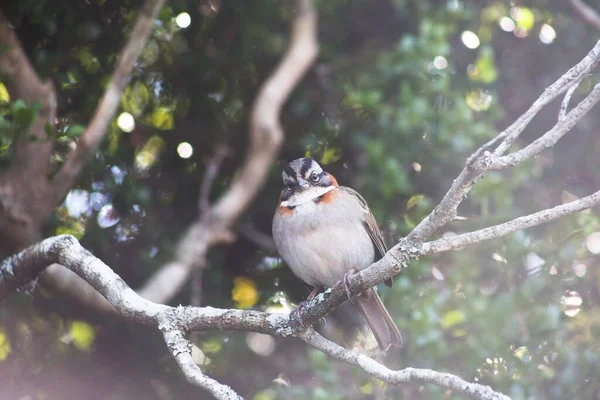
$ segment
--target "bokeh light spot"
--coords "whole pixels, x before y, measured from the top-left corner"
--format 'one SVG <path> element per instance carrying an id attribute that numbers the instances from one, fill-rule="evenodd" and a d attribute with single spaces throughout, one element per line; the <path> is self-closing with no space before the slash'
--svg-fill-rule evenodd
<path id="1" fill-rule="evenodd" d="M 466 47 L 470 49 L 475 49 L 479 47 L 480 43 L 479 37 L 473 32 L 471 31 L 464 31 L 461 35 L 461 40 Z"/>
<path id="2" fill-rule="evenodd" d="M 555 40 L 556 36 L 556 32 L 553 27 L 547 24 L 545 24 L 541 27 L 540 31 L 539 36 L 540 41 L 545 44 L 550 44 Z"/>
<path id="3" fill-rule="evenodd" d="M 586 246 L 591 253 L 594 254 L 600 254 L 600 232 L 594 232 L 587 236 L 586 241 Z"/>
<path id="4" fill-rule="evenodd" d="M 101 228 L 108 228 L 113 226 L 117 224 L 120 220 L 117 210 L 113 206 L 112 204 L 105 204 L 100 210 L 97 216 L 97 220 L 98 224 Z"/>
<path id="5" fill-rule="evenodd" d="M 259 333 L 251 332 L 246 335 L 246 343 L 249 348 L 255 353 L 261 356 L 265 357 L 269 356 L 274 352 L 275 348 L 275 341 L 272 336 Z"/>
<path id="6" fill-rule="evenodd" d="M 193 150 L 194 152 L 192 145 L 187 142 L 180 142 L 177 148 L 177 152 L 180 157 L 184 159 L 188 159 L 189 158 L 193 155 Z"/>
<path id="7" fill-rule="evenodd" d="M 587 272 L 587 268 L 586 264 L 580 263 L 575 263 L 572 268 L 576 276 L 581 277 L 585 276 L 586 272 Z"/>
<path id="8" fill-rule="evenodd" d="M 439 55 L 437 56 L 436 56 L 433 62 L 434 67 L 440 70 L 446 69 L 448 67 L 448 63 L 445 57 Z"/>
<path id="9" fill-rule="evenodd" d="M 189 27 L 191 23 L 191 19 L 190 15 L 187 12 L 183 12 L 178 15 L 175 19 L 176 24 L 181 28 L 185 28 Z"/>
<path id="10" fill-rule="evenodd" d="M 132 132 L 135 127 L 135 122 L 134 118 L 131 114 L 127 112 L 122 112 L 119 116 L 117 120 L 117 124 L 122 131 L 127 132 Z"/>
<path id="11" fill-rule="evenodd" d="M 516 26 L 514 21 L 509 17 L 502 17 L 499 21 L 499 25 L 502 30 L 506 32 L 512 32 L 515 30 Z"/>
<path id="12" fill-rule="evenodd" d="M 564 295 L 563 295 L 561 299 L 561 303 L 563 307 L 565 315 L 572 317 L 576 315 L 581 311 L 581 307 L 583 303 L 583 300 L 580 294 L 576 291 L 569 291 Z"/>

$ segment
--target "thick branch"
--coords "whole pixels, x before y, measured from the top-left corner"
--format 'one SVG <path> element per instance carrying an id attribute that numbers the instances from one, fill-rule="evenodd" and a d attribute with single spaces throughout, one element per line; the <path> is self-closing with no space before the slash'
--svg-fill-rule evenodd
<path id="1" fill-rule="evenodd" d="M 434 371 L 409 368 L 401 371 L 392 371 L 372 359 L 344 349 L 324 339 L 311 330 L 304 332 L 290 328 L 290 314 L 274 314 L 250 310 L 231 310 L 208 307 L 172 307 L 147 301 L 136 293 L 105 264 L 80 245 L 76 239 L 68 234 L 47 239 L 2 262 L 0 266 L 0 298 L 4 297 L 16 288 L 26 285 L 47 265 L 58 262 L 68 268 L 85 280 L 107 299 L 116 310 L 128 320 L 151 326 L 161 330 L 169 349 L 189 382 L 205 389 L 219 399 L 240 399 L 238 395 L 229 388 L 204 375 L 192 359 L 189 342 L 184 336 L 185 332 L 196 330 L 233 330 L 252 331 L 284 337 L 300 333 L 303 340 L 334 357 L 362 368 L 367 372 L 391 384 L 414 382 L 431 383 L 478 399 L 505 399 L 502 395 L 480 385 L 469 383 L 454 375 Z"/>
<path id="2" fill-rule="evenodd" d="M 119 58 L 117 66 L 92 118 L 85 131 L 77 141 L 77 146 L 70 155 L 53 180 L 54 189 L 53 204 L 60 203 L 72 186 L 84 167 L 93 155 L 107 132 L 108 127 L 118 108 L 121 94 L 130 76 L 134 66 L 151 33 L 154 19 L 163 5 L 165 0 L 147 0 L 142 9 L 130 37 Z"/>

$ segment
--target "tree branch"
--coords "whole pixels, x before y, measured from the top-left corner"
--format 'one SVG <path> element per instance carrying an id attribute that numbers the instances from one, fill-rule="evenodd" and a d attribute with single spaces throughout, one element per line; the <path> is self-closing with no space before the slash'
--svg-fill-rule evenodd
<path id="1" fill-rule="evenodd" d="M 105 264 L 80 245 L 72 235 L 62 235 L 45 240 L 0 263 L 0 299 L 17 289 L 26 286 L 47 264 L 60 263 L 84 279 L 106 298 L 119 313 L 128 320 L 157 328 L 162 332 L 167 346 L 189 382 L 205 389 L 218 399 L 242 399 L 232 389 L 204 375 L 192 359 L 190 343 L 185 337 L 185 332 L 197 330 L 235 330 L 259 332 L 281 337 L 299 335 L 305 342 L 336 358 L 359 367 L 376 377 L 394 385 L 410 382 L 430 383 L 476 399 L 507 399 L 502 395 L 483 385 L 469 383 L 454 375 L 430 370 L 409 368 L 399 371 L 393 371 L 365 356 L 342 348 L 318 335 L 311 329 L 305 332 L 290 327 L 290 314 L 275 314 L 250 310 L 220 309 L 209 307 L 172 307 L 152 302 L 142 298 Z"/>
<path id="2" fill-rule="evenodd" d="M 223 161 L 230 153 L 229 149 L 225 146 L 221 144 L 217 149 L 214 155 L 208 163 L 204 175 L 200 188 L 199 201 L 199 207 L 200 215 L 208 211 L 210 203 L 210 195 L 213 183 L 219 171 L 221 165 Z"/>
<path id="3" fill-rule="evenodd" d="M 300 338 L 306 343 L 331 356 L 347 363 L 358 367 L 370 374 L 391 385 L 397 385 L 402 383 L 419 382 L 430 383 L 443 388 L 448 389 L 473 399 L 498 400 L 510 400 L 509 397 L 494 391 L 488 386 L 468 382 L 455 375 L 443 373 L 428 369 L 411 368 L 395 371 L 388 368 L 369 357 L 351 350 L 346 349 L 328 340 L 310 328 L 306 331 L 300 334 Z"/>
<path id="4" fill-rule="evenodd" d="M 440 239 L 423 244 L 419 254 L 424 255 L 430 255 L 440 253 L 445 251 L 461 249 L 465 246 L 496 238 L 561 218 L 567 215 L 573 214 L 596 206 L 600 204 L 600 190 L 593 194 L 566 204 L 517 218 L 505 223 L 497 225 L 445 239 Z"/>
<path id="5" fill-rule="evenodd" d="M 597 84 L 586 98 L 580 102 L 577 106 L 564 116 L 559 115 L 558 121 L 554 127 L 526 147 L 520 150 L 496 159 L 489 164 L 487 170 L 499 170 L 510 166 L 514 166 L 534 157 L 544 150 L 555 145 L 557 141 L 572 129 L 600 100 L 600 84 Z M 565 99 L 570 98 L 571 90 L 574 86 L 567 92 Z"/>
<path id="6" fill-rule="evenodd" d="M 582 60 L 563 75 L 558 80 L 548 87 L 526 112 L 505 130 L 497 136 L 502 142 L 493 153 L 495 157 L 501 156 L 505 153 L 524 130 L 539 111 L 557 97 L 566 91 L 572 86 L 576 84 L 596 66 L 600 58 L 600 40 L 589 53 Z"/>
<path id="7" fill-rule="evenodd" d="M 193 361 L 191 350 L 191 342 L 186 338 L 181 330 L 173 329 L 165 329 L 164 327 L 170 325 L 169 321 L 165 321 L 161 328 L 167 346 L 173 355 L 182 372 L 186 378 L 188 382 L 196 386 L 203 388 L 212 394 L 216 399 L 223 400 L 243 400 L 241 396 L 234 392 L 229 386 L 221 384 L 215 380 L 204 375 L 197 364 Z"/>
<path id="8" fill-rule="evenodd" d="M 570 0 L 571 5 L 575 11 L 581 18 L 581 19 L 595 28 L 600 30 L 600 15 L 591 7 L 581 0 Z"/>
<path id="9" fill-rule="evenodd" d="M 595 67 L 600 59 L 600 40 L 589 53 L 577 64 L 546 89 L 527 111 L 505 130 L 497 135 L 497 137 L 480 147 L 467 161 L 466 165 L 436 208 L 411 231 L 407 237 L 408 242 L 414 246 L 419 246 L 428 238 L 456 217 L 458 207 L 477 180 L 490 170 L 504 168 L 515 164 L 510 162 L 516 157 L 521 160 L 534 155 L 534 149 L 538 152 L 552 145 L 575 125 L 598 101 L 598 94 L 596 88 L 574 109 L 566 117 L 559 120 L 555 127 L 529 146 L 525 153 L 518 152 L 502 157 L 541 109 L 561 94 L 577 83 Z"/>
<path id="10" fill-rule="evenodd" d="M 72 151 L 67 160 L 55 176 L 53 180 L 54 191 L 52 204 L 60 203 L 64 198 L 87 163 L 93 155 L 105 136 L 109 125 L 117 110 L 120 102 L 120 97 L 131 74 L 133 68 L 151 33 L 154 19 L 163 5 L 165 0 L 147 0 L 141 10 L 133 30 L 130 35 L 129 39 L 120 56 L 117 66 L 88 126 L 77 142 L 76 148 Z"/>

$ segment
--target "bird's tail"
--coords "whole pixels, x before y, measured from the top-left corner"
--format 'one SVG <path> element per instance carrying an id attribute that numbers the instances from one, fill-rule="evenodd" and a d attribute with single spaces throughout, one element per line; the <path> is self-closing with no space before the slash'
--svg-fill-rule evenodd
<path id="1" fill-rule="evenodd" d="M 402 337 L 397 327 L 392 319 L 374 288 L 370 288 L 355 299 L 362 313 L 365 317 L 381 349 L 385 351 L 392 346 L 396 346 L 401 347 L 403 342 Z"/>

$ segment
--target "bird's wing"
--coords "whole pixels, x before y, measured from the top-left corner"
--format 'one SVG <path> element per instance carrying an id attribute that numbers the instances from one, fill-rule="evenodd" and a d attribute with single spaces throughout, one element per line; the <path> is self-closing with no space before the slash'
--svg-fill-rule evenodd
<path id="1" fill-rule="evenodd" d="M 340 186 L 339 189 L 357 198 L 364 211 L 362 219 L 363 225 L 370 237 L 376 250 L 376 256 L 374 261 L 381 259 L 386 254 L 387 250 L 383 236 L 371 211 L 370 210 L 366 201 L 358 192 L 351 188 Z M 385 282 L 385 284 L 390 287 L 392 286 L 392 280 L 388 278 Z"/>

